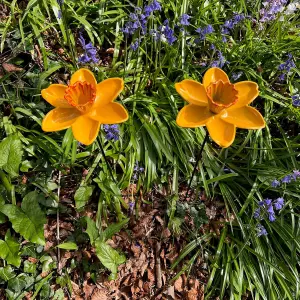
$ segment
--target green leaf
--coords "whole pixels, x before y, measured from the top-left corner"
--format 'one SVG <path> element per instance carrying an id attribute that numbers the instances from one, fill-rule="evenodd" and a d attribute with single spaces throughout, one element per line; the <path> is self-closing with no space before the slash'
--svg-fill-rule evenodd
<path id="1" fill-rule="evenodd" d="M 72 242 L 67 242 L 63 243 L 56 246 L 61 249 L 72 250 L 76 250 L 78 249 L 78 245 L 77 247 L 76 243 Z"/>
<path id="2" fill-rule="evenodd" d="M 7 281 L 15 277 L 16 275 L 13 270 L 11 266 L 12 265 L 8 265 L 5 267 L 1 267 L 0 270 L 0 278 L 5 281 Z"/>
<path id="3" fill-rule="evenodd" d="M 118 266 L 126 261 L 126 259 L 125 255 L 121 254 L 110 246 L 103 242 L 99 240 L 95 241 L 96 253 L 98 257 L 102 264 L 114 274 L 118 272 L 117 271 Z"/>
<path id="4" fill-rule="evenodd" d="M 32 161 L 24 160 L 26 161 L 22 161 L 20 168 L 20 171 L 23 172 L 28 172 L 28 170 L 34 167 L 34 165 Z"/>
<path id="5" fill-rule="evenodd" d="M 100 238 L 102 241 L 106 241 L 111 238 L 114 234 L 118 233 L 122 228 L 122 227 L 128 223 L 129 219 L 129 218 L 122 220 L 121 222 L 112 224 L 107 227 L 100 236 Z"/>
<path id="6" fill-rule="evenodd" d="M 19 166 L 22 160 L 23 151 L 21 142 L 17 136 L 18 135 L 10 135 L 10 136 L 3 140 L 0 144 L 0 168 L 2 168 L 8 173 L 12 176 L 18 176 L 19 170 Z"/>
<path id="7" fill-rule="evenodd" d="M 57 290 L 56 291 L 52 299 L 53 300 L 61 300 L 65 299 L 63 290 L 61 288 Z"/>
<path id="8" fill-rule="evenodd" d="M 88 201 L 91 196 L 93 192 L 94 187 L 92 186 L 81 186 L 76 190 L 74 198 L 76 204 L 76 208 L 79 209 L 85 206 L 86 202 Z"/>
<path id="9" fill-rule="evenodd" d="M 91 244 L 94 245 L 94 243 L 99 236 L 99 230 L 96 225 L 96 224 L 91 218 L 87 217 L 85 217 L 85 218 L 87 225 L 86 233 L 89 235 L 90 241 Z"/>
<path id="10" fill-rule="evenodd" d="M 21 292 L 24 288 L 28 288 L 30 286 L 34 283 L 34 278 L 23 273 L 13 278 L 8 281 L 8 289 L 9 289 L 15 292 Z"/>
<path id="11" fill-rule="evenodd" d="M 0 208 L 3 213 L 7 216 L 12 224 L 13 229 L 17 232 L 21 234 L 27 240 L 41 245 L 45 245 L 44 230 L 44 225 L 47 221 L 45 215 L 38 204 L 39 198 L 44 196 L 38 194 L 36 190 L 27 194 L 22 201 L 21 208 L 15 205 L 7 204 Z"/>
<path id="12" fill-rule="evenodd" d="M 0 241 L 0 256 L 1 258 L 6 260 L 7 262 L 8 263 L 13 265 L 17 267 L 19 267 L 21 262 L 21 258 L 19 254 L 19 252 L 20 244 L 11 236 L 10 231 L 9 229 L 6 233 L 5 237 L 5 241 L 1 240 Z"/>
<path id="13" fill-rule="evenodd" d="M 32 263 L 28 261 L 25 261 L 24 264 L 24 272 L 26 273 L 30 273 L 34 274 L 36 271 L 36 267 L 37 267 L 35 263 Z"/>

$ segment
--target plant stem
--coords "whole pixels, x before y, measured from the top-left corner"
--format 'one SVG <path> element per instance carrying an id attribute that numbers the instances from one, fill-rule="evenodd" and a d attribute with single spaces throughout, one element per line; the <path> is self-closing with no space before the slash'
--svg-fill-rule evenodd
<path id="1" fill-rule="evenodd" d="M 56 219 L 57 223 L 56 225 L 57 227 L 57 244 L 61 243 L 60 242 L 60 236 L 59 219 L 59 205 L 57 208 L 57 216 L 56 214 L 57 220 Z M 60 249 L 61 248 L 57 247 L 57 266 L 58 274 L 61 274 L 60 261 Z M 60 198 L 61 180 L 61 171 L 59 171 L 58 180 L 58 188 L 57 192 L 58 198 L 58 203 Z"/>
<path id="2" fill-rule="evenodd" d="M 102 154 L 104 158 L 106 164 L 108 168 L 111 178 L 117 186 L 117 183 L 113 175 L 112 169 L 108 161 L 103 148 L 101 138 L 98 138 L 98 143 Z"/>
<path id="3" fill-rule="evenodd" d="M 204 147 L 208 139 L 208 133 L 206 130 L 206 134 L 201 146 L 196 162 L 193 169 L 191 177 L 189 181 L 184 200 L 184 202 L 187 198 L 188 194 L 190 190 L 191 185 L 193 178 L 195 175 L 198 164 L 202 157 L 202 152 L 203 154 Z"/>

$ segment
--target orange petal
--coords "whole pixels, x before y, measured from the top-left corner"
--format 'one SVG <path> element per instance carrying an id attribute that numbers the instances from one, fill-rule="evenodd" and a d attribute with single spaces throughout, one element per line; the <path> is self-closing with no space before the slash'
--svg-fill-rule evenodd
<path id="1" fill-rule="evenodd" d="M 209 120 L 206 124 L 209 133 L 211 138 L 219 145 L 222 147 L 226 148 L 230 146 L 233 142 L 235 138 L 236 130 L 236 129 L 235 125 L 231 124 L 228 123 L 224 121 L 218 116 L 215 116 Z"/>
<path id="2" fill-rule="evenodd" d="M 255 108 L 249 106 L 246 106 L 242 107 L 228 110 L 221 114 L 221 118 L 228 123 L 233 124 L 238 127 L 240 128 L 247 129 L 258 129 L 263 128 L 265 127 L 265 123 L 264 119 L 260 113 L 260 112 L 255 109 Z"/>
<path id="3" fill-rule="evenodd" d="M 234 109 L 238 107 L 242 107 L 249 104 L 259 95 L 258 86 L 255 82 L 247 81 L 244 81 L 234 84 L 234 88 L 238 91 L 238 102 L 229 109 Z"/>
<path id="4" fill-rule="evenodd" d="M 123 79 L 119 78 L 109 78 L 97 84 L 96 91 L 96 97 L 94 105 L 95 107 L 113 102 L 118 96 L 120 94 L 124 87 L 124 83 Z"/>
<path id="5" fill-rule="evenodd" d="M 203 84 L 206 89 L 210 84 L 219 80 L 221 80 L 225 83 L 226 82 L 230 82 L 230 81 L 226 73 L 222 70 L 218 68 L 215 67 L 208 69 L 204 75 L 203 80 Z"/>
<path id="6" fill-rule="evenodd" d="M 93 142 L 97 137 L 99 130 L 100 126 L 100 122 L 91 119 L 85 116 L 81 116 L 73 123 L 72 128 L 73 134 L 76 140 L 83 144 L 88 145 L 92 144 Z"/>
<path id="7" fill-rule="evenodd" d="M 214 114 L 209 111 L 208 107 L 202 107 L 197 105 L 191 104 L 189 104 L 181 109 L 177 117 L 176 121 L 178 125 L 182 127 L 195 128 L 200 126 L 204 126 L 206 123 Z"/>
<path id="8" fill-rule="evenodd" d="M 53 106 L 57 107 L 66 108 L 71 108 L 72 106 L 64 99 L 64 95 L 67 88 L 67 86 L 60 84 L 52 84 L 47 88 L 42 90 L 41 93 L 42 97 L 49 103 Z"/>
<path id="9" fill-rule="evenodd" d="M 208 100 L 204 86 L 200 83 L 194 80 L 191 80 L 187 79 L 175 84 L 176 91 L 180 94 L 183 99 L 190 103 L 201 106 L 207 106 L 208 104 Z"/>
<path id="10" fill-rule="evenodd" d="M 70 81 L 70 85 L 72 85 L 79 81 L 83 82 L 85 81 L 91 84 L 94 89 L 96 89 L 97 83 L 97 82 L 93 74 L 90 70 L 83 68 L 81 69 L 80 69 L 73 74 Z"/>
<path id="11" fill-rule="evenodd" d="M 95 108 L 92 109 L 88 116 L 94 120 L 98 121 L 102 124 L 113 124 L 120 123 L 124 122 L 128 120 L 128 113 L 127 111 L 121 104 L 117 103 L 109 103 L 109 104 Z"/>
<path id="12" fill-rule="evenodd" d="M 51 110 L 44 118 L 42 122 L 42 129 L 47 132 L 57 131 L 65 129 L 70 127 L 76 120 L 80 115 L 80 113 L 77 109 L 73 108 L 56 108 L 52 110 Z"/>

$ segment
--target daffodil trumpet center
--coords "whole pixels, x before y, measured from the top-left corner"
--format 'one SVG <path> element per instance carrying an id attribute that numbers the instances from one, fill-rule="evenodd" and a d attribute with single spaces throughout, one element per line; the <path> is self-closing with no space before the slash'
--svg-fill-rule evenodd
<path id="1" fill-rule="evenodd" d="M 238 100 L 238 92 L 235 88 L 234 85 L 228 82 L 223 82 L 222 80 L 218 80 L 218 81 L 212 83 L 207 87 L 207 91 L 208 101 L 210 111 L 217 114 L 221 112 L 222 110 L 231 106 L 235 104 Z"/>
<path id="2" fill-rule="evenodd" d="M 71 85 L 66 89 L 64 97 L 68 102 L 70 105 L 76 108 L 81 112 L 83 113 L 87 113 L 91 108 L 95 100 L 96 96 L 96 92 L 94 87 L 89 83 L 85 81 L 81 82 L 82 81 L 78 81 Z"/>

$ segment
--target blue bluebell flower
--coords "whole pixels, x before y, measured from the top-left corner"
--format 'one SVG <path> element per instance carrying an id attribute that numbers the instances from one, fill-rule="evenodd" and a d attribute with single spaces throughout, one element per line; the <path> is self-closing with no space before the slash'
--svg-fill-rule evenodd
<path id="1" fill-rule="evenodd" d="M 112 140 L 116 141 L 119 140 L 120 131 L 119 130 L 119 126 L 116 124 L 111 125 L 105 124 L 104 126 L 103 124 L 103 129 L 106 134 L 105 138 L 107 139 L 105 140 Z"/>
<path id="2" fill-rule="evenodd" d="M 293 59 L 293 55 L 289 53 L 288 55 L 288 59 L 283 63 L 279 65 L 278 70 L 283 71 L 289 72 L 291 69 L 292 68 L 296 67 L 296 66 Z"/>
<path id="3" fill-rule="evenodd" d="M 139 41 L 140 43 L 139 39 L 135 39 L 137 40 L 131 44 L 130 47 L 133 51 L 136 51 L 137 50 L 139 46 Z"/>
<path id="4" fill-rule="evenodd" d="M 281 196 L 280 198 L 277 198 L 273 203 L 276 210 L 279 210 L 283 208 L 284 204 L 284 200 Z"/>
<path id="5" fill-rule="evenodd" d="M 265 202 L 263 201 L 259 201 L 258 205 L 261 207 L 263 207 L 265 204 Z"/>
<path id="6" fill-rule="evenodd" d="M 62 17 L 62 11 L 60 10 L 58 10 L 58 14 L 57 15 L 58 19 L 61 19 Z"/>
<path id="7" fill-rule="evenodd" d="M 285 175 L 287 176 L 283 177 L 282 181 L 281 179 L 282 183 L 290 183 L 292 179 L 292 176 L 290 175 Z"/>
<path id="8" fill-rule="evenodd" d="M 139 166 L 139 164 L 137 161 L 134 166 L 133 171 L 132 179 L 135 181 L 140 177 L 138 176 L 144 172 L 144 168 Z"/>
<path id="9" fill-rule="evenodd" d="M 87 45 L 84 38 L 83 37 L 81 32 L 80 31 L 79 37 L 79 41 L 83 50 L 84 50 L 84 54 L 81 55 L 78 60 L 81 63 L 90 63 L 88 62 L 98 63 L 99 59 L 96 57 L 97 51 L 97 49 L 93 46 L 91 42 L 90 41 Z"/>
<path id="10" fill-rule="evenodd" d="M 235 25 L 236 26 L 245 19 L 245 18 L 244 14 L 234 13 L 234 14 L 233 18 L 230 19 L 225 21 L 223 25 L 221 27 L 221 33 L 222 35 L 226 34 L 230 34 L 230 31 L 234 29 Z"/>
<path id="11" fill-rule="evenodd" d="M 263 23 L 269 22 L 277 18 L 278 13 L 279 13 L 283 11 L 286 4 L 287 4 L 287 0 L 269 0 L 262 2 L 263 7 L 260 11 L 260 22 Z"/>
<path id="12" fill-rule="evenodd" d="M 274 179 L 271 184 L 271 186 L 274 188 L 278 188 L 276 187 L 280 186 L 280 184 L 281 184 L 279 180 L 275 179 Z"/>
<path id="13" fill-rule="evenodd" d="M 291 69 L 296 67 L 292 54 L 289 53 L 288 56 L 287 60 L 283 63 L 278 66 L 278 70 L 282 72 L 279 76 L 278 78 L 281 82 L 285 80 L 287 73 L 288 73 L 292 70 Z"/>
<path id="14" fill-rule="evenodd" d="M 180 24 L 184 26 L 186 26 L 190 25 L 189 19 L 192 18 L 187 14 L 183 14 L 180 18 Z"/>
<path id="15" fill-rule="evenodd" d="M 169 20 L 165 20 L 163 23 L 163 24 L 164 25 L 159 27 L 159 31 L 156 32 L 156 39 L 161 39 L 159 40 L 165 41 L 170 45 L 172 45 L 177 39 L 174 34 L 174 30 L 170 28 L 169 24 Z"/>
<path id="16" fill-rule="evenodd" d="M 272 199 L 266 198 L 268 199 L 264 199 L 263 203 L 264 201 L 264 203 L 267 207 L 271 205 L 272 201 Z"/>
<path id="17" fill-rule="evenodd" d="M 129 202 L 129 210 L 132 212 L 135 206 L 135 202 Z"/>
<path id="18" fill-rule="evenodd" d="M 210 34 L 214 32 L 214 28 L 210 24 L 205 27 L 203 28 L 200 27 L 196 29 L 196 32 L 199 33 L 199 39 L 201 40 L 205 40 L 206 36 L 206 35 Z"/>
<path id="19" fill-rule="evenodd" d="M 232 76 L 233 81 L 237 81 L 243 74 L 243 73 L 244 72 L 240 71 L 236 73 L 231 74 L 233 75 Z"/>
<path id="20" fill-rule="evenodd" d="M 148 17 L 150 16 L 152 12 L 156 11 L 160 11 L 161 10 L 161 6 L 159 2 L 155 0 L 152 3 L 146 6 L 145 5 L 144 12 L 145 16 Z"/>
<path id="21" fill-rule="evenodd" d="M 281 82 L 285 81 L 286 77 L 286 75 L 287 74 L 283 73 L 278 76 L 278 80 Z"/>
<path id="22" fill-rule="evenodd" d="M 122 32 L 127 35 L 132 35 L 139 30 L 141 30 L 142 35 L 146 34 L 147 28 L 147 15 L 141 13 L 141 9 L 140 8 L 136 8 L 135 11 L 135 13 L 130 13 L 129 15 L 130 21 L 126 22 L 124 28 L 121 29 Z"/>
<path id="23" fill-rule="evenodd" d="M 258 237 L 262 236 L 266 236 L 268 234 L 267 231 L 263 225 L 259 224 L 257 226 L 258 233 L 257 234 Z"/>
<path id="24" fill-rule="evenodd" d="M 225 35 L 224 36 L 223 34 L 221 39 L 223 43 L 226 43 L 227 41 L 227 39 Z"/>
<path id="25" fill-rule="evenodd" d="M 294 95 L 292 97 L 292 105 L 296 107 L 300 107 L 300 95 L 298 94 Z"/>
<path id="26" fill-rule="evenodd" d="M 226 60 L 221 51 L 219 50 L 216 51 L 218 57 L 219 58 L 211 63 L 211 67 L 217 67 L 221 68 L 225 65 L 226 61 Z"/>
<path id="27" fill-rule="evenodd" d="M 298 180 L 296 179 L 300 177 L 300 171 L 298 170 L 293 170 L 293 173 L 291 175 L 294 180 Z"/>
<path id="28" fill-rule="evenodd" d="M 267 206 L 267 210 L 268 216 L 270 222 L 274 222 L 276 219 L 275 214 L 272 203 L 271 204 Z"/>
<path id="29" fill-rule="evenodd" d="M 261 212 L 260 208 L 257 208 L 254 212 L 253 217 L 256 219 L 261 219 Z"/>
<path id="30" fill-rule="evenodd" d="M 64 0 L 57 0 L 58 5 L 62 6 L 64 2 Z"/>

